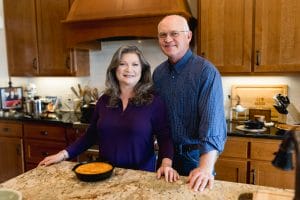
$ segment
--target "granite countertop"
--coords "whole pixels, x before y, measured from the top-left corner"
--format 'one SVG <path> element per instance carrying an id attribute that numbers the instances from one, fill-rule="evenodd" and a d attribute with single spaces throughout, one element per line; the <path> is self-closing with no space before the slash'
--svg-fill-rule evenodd
<path id="1" fill-rule="evenodd" d="M 81 117 L 81 113 L 69 112 L 65 112 L 47 113 L 39 115 L 28 115 L 24 113 L 20 112 L 19 113 L 15 112 L 16 113 L 12 113 L 6 116 L 7 115 L 0 116 L 0 119 L 5 120 L 11 120 L 27 122 L 37 122 L 53 124 L 60 124 L 71 125 L 75 122 L 79 122 Z"/>
<path id="2" fill-rule="evenodd" d="M 103 181 L 93 182 L 82 182 L 77 179 L 72 169 L 76 163 L 64 161 L 58 164 L 47 167 L 38 167 L 5 182 L 0 184 L 0 188 L 4 187 L 14 189 L 21 192 L 24 200 L 51 200 L 56 199 L 60 200 L 97 199 L 109 200 L 114 199 L 126 199 L 130 200 L 151 199 L 180 199 L 219 200 L 228 200 L 239 199 L 240 194 L 245 193 L 252 193 L 261 190 L 272 192 L 293 194 L 293 190 L 285 190 L 277 188 L 258 186 L 247 184 L 235 183 L 216 180 L 213 190 L 206 190 L 202 193 L 192 191 L 185 182 L 187 177 L 180 177 L 179 181 L 172 183 L 168 183 L 161 179 L 158 180 L 155 173 L 133 170 L 119 168 L 115 168 L 112 177 Z"/>

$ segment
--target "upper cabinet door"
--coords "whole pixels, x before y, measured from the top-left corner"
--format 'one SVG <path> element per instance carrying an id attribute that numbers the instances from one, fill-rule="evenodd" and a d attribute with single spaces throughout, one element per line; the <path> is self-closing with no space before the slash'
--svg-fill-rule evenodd
<path id="1" fill-rule="evenodd" d="M 71 1 L 67 0 L 20 0 L 16 1 L 8 0 L 4 0 L 4 9 L 7 45 L 8 67 L 10 76 L 85 76 L 89 75 L 89 50 L 85 49 L 67 49 L 64 42 L 65 41 L 63 29 L 61 21 L 65 19 L 68 13 Z"/>
<path id="2" fill-rule="evenodd" d="M 5 22 L 5 26 L 7 49 L 8 63 L 9 75 L 14 76 L 28 75 L 30 76 L 38 74 L 38 51 L 37 47 L 36 26 L 35 3 L 33 0 L 19 0 L 15 1 L 9 0 L 4 0 L 3 2 Z"/>
<path id="3" fill-rule="evenodd" d="M 209 60 L 218 68 L 220 72 L 230 73 L 235 72 L 251 72 L 252 31 L 253 19 L 253 4 L 252 0 L 201 0 L 198 4 L 198 20 L 200 24 L 198 33 L 201 35 L 198 38 L 198 54 L 201 55 Z"/>
<path id="4" fill-rule="evenodd" d="M 69 52 L 67 48 L 65 48 L 63 33 L 63 29 L 61 21 L 65 19 L 68 13 L 69 7 L 69 0 L 36 0 L 37 10 L 38 44 L 40 63 L 39 62 L 40 73 L 39 75 L 43 76 L 52 75 L 50 76 L 62 75 L 66 75 L 71 74 L 71 66 Z"/>
<path id="5" fill-rule="evenodd" d="M 254 70 L 256 72 L 300 72 L 300 0 L 260 0 L 256 1 L 255 16 L 255 42 L 254 53 L 255 57 Z"/>

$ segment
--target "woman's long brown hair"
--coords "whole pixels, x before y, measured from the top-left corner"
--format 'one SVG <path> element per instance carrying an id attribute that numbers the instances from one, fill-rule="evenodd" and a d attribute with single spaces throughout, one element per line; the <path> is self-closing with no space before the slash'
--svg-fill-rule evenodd
<path id="1" fill-rule="evenodd" d="M 134 92 L 135 96 L 130 99 L 130 103 L 132 103 L 135 105 L 145 105 L 151 103 L 153 99 L 153 85 L 151 77 L 151 69 L 149 64 L 144 57 L 141 51 L 135 46 L 122 46 L 115 52 L 106 73 L 106 83 L 105 81 L 106 88 L 104 93 L 110 97 L 109 106 L 114 107 L 118 107 L 120 100 L 120 93 L 121 93 L 120 89 L 119 82 L 116 76 L 116 70 L 120 63 L 121 58 L 123 54 L 130 53 L 134 53 L 138 56 L 141 63 L 142 70 L 140 79 L 134 88 Z"/>

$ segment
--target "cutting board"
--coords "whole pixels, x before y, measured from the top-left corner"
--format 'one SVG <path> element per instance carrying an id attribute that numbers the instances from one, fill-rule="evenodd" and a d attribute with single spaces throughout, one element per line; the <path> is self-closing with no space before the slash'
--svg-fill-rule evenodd
<path id="1" fill-rule="evenodd" d="M 278 114 L 277 110 L 272 106 L 275 102 L 273 98 L 276 94 L 281 94 L 285 96 L 289 95 L 288 94 L 288 86 L 286 85 L 234 85 L 232 86 L 231 95 L 231 106 L 233 107 L 237 104 L 238 98 L 239 96 L 240 98 L 240 104 L 248 109 L 252 108 L 253 109 L 260 109 L 264 110 L 269 109 L 271 110 L 271 120 L 273 121 L 277 121 L 278 119 Z"/>

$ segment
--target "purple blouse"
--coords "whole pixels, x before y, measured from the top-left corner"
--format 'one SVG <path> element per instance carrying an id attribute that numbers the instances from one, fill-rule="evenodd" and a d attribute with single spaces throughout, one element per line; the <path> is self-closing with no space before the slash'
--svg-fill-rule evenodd
<path id="1" fill-rule="evenodd" d="M 151 171 L 155 171 L 156 158 L 154 150 L 154 142 L 153 137 L 155 134 L 159 147 L 158 162 L 159 164 L 162 158 L 173 158 L 173 145 L 170 133 L 166 107 L 162 100 L 157 96 L 155 96 L 151 104 L 142 106 L 135 106 L 129 102 L 127 107 L 123 112 L 121 99 L 118 107 L 109 107 L 108 104 L 109 97 L 106 95 L 102 95 L 98 101 L 90 124 L 85 134 L 68 147 L 67 150 L 71 159 L 88 149 L 91 145 L 98 144 L 99 146 L 99 157 L 110 162 L 117 167 L 118 167 Z"/>

